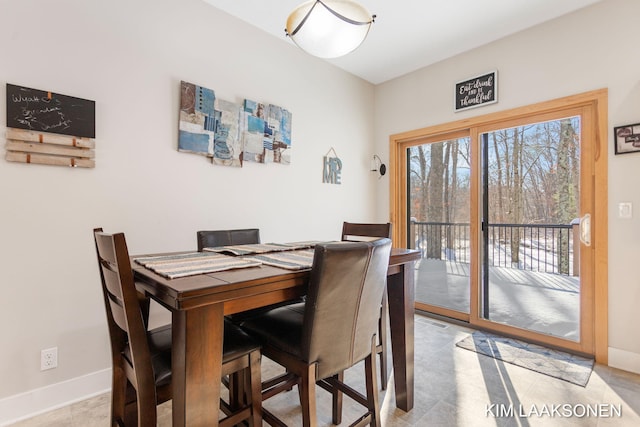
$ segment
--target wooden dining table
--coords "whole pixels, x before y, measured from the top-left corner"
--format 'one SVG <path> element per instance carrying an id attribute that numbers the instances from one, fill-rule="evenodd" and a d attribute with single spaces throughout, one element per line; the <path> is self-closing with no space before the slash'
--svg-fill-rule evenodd
<path id="1" fill-rule="evenodd" d="M 204 427 L 218 426 L 224 316 L 297 298 L 305 294 L 311 269 L 293 271 L 267 265 L 168 279 L 136 263 L 132 256 L 132 265 L 136 282 L 143 291 L 170 311 L 172 315 L 172 383 L 173 392 L 172 413 L 174 426 Z M 395 385 L 396 407 L 409 412 L 414 406 L 414 265 L 421 255 L 418 250 L 393 248 L 390 257 L 387 281 L 391 343 Z"/>

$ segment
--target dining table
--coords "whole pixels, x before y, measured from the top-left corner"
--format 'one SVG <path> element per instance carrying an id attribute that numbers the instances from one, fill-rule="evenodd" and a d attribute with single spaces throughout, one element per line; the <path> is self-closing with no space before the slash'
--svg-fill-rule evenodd
<path id="1" fill-rule="evenodd" d="M 224 316 L 274 304 L 298 299 L 305 295 L 310 275 L 310 268 L 292 270 L 264 264 L 256 266 L 171 278 L 162 275 L 140 264 L 136 260 L 150 255 L 131 256 L 131 262 L 137 287 L 171 312 L 172 328 L 172 410 L 173 426 L 218 426 Z M 405 411 L 410 411 L 414 404 L 414 310 L 415 292 L 414 277 L 415 261 L 420 258 L 420 250 L 392 248 L 387 275 L 388 306 L 396 406 Z M 167 254 L 152 254 L 161 257 Z"/>

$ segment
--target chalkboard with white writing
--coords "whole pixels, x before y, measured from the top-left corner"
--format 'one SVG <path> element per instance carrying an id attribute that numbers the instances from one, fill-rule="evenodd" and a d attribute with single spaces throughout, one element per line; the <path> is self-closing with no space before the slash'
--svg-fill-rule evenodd
<path id="1" fill-rule="evenodd" d="M 7 127 L 22 129 L 38 132 L 47 132 L 82 137 L 95 138 L 95 101 L 88 100 L 10 84 L 6 84 L 7 113 Z"/>
<path id="2" fill-rule="evenodd" d="M 455 105 L 455 111 L 459 111 L 497 102 L 497 70 L 489 73 L 476 77 L 456 83 L 454 99 Z"/>

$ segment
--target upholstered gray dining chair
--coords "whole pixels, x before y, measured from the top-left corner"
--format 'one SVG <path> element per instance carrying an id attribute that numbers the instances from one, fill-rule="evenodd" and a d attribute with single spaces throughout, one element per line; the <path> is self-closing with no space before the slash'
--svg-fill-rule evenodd
<path id="1" fill-rule="evenodd" d="M 263 400 L 288 389 L 298 383 L 304 427 L 316 425 L 316 409 L 315 388 L 316 384 L 330 391 L 333 395 L 333 424 L 341 422 L 343 393 L 366 407 L 367 411 L 357 424 L 380 426 L 380 422 L 376 367 L 376 348 L 380 301 L 384 292 L 391 245 L 391 240 L 386 238 L 368 242 L 335 242 L 316 245 L 307 298 L 304 303 L 275 308 L 245 319 L 240 326 L 262 343 L 264 355 L 285 367 L 287 373 L 263 383 Z M 344 371 L 362 360 L 365 360 L 366 397 L 344 383 Z M 276 427 L 285 425 L 274 414 L 263 409 L 263 420 Z"/>

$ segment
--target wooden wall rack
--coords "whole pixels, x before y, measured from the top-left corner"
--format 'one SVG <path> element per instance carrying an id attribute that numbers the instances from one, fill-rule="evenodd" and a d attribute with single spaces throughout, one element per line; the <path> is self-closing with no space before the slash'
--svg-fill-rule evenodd
<path id="1" fill-rule="evenodd" d="M 88 138 L 76 137 L 58 134 L 31 131 L 11 128 L 7 128 L 6 157 L 7 161 L 38 164 L 91 168 L 95 168 L 95 140 Z"/>

